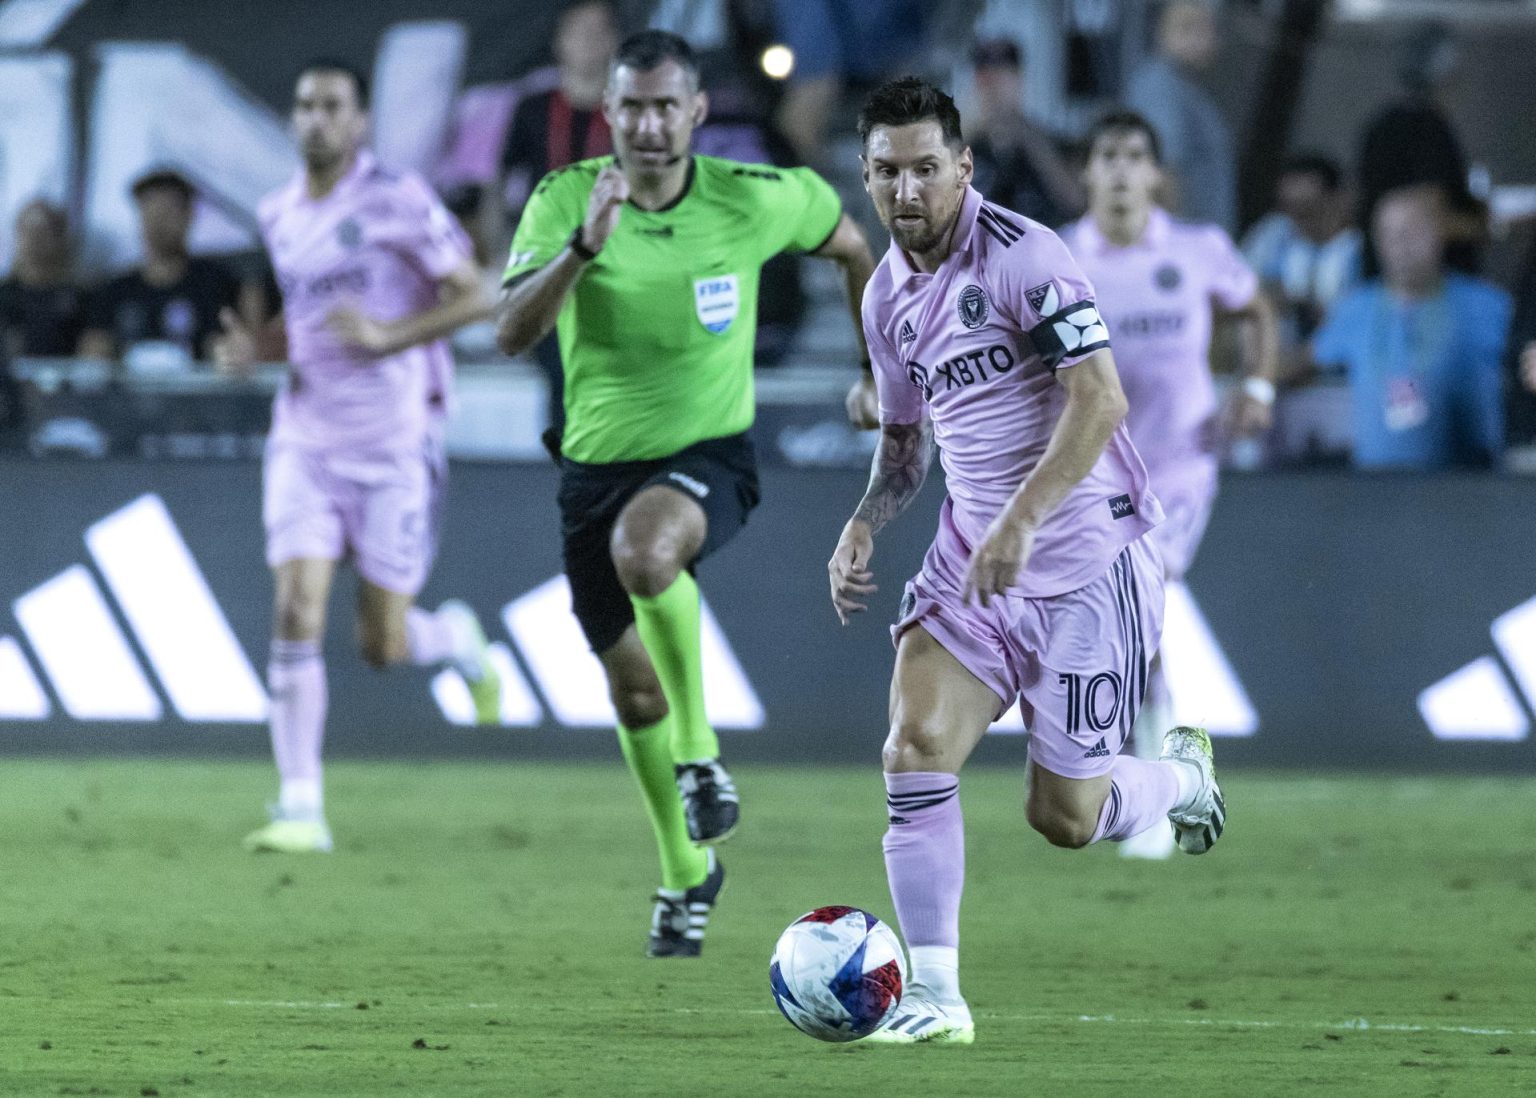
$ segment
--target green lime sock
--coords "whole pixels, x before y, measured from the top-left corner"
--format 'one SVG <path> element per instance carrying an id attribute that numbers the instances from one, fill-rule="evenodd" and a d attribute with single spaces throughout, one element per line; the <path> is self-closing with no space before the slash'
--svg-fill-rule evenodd
<path id="1" fill-rule="evenodd" d="M 620 744 L 625 758 L 640 787 L 658 845 L 662 875 L 662 887 L 671 890 L 685 890 L 701 883 L 708 873 L 706 851 L 690 840 L 675 776 L 672 754 L 672 721 L 670 717 L 641 730 L 618 729 Z"/>
<path id="2" fill-rule="evenodd" d="M 635 609 L 637 630 L 656 670 L 670 708 L 673 727 L 673 760 L 678 763 L 717 758 L 720 752 L 717 736 L 708 721 L 704 698 L 701 646 L 701 616 L 699 590 L 692 576 L 684 570 L 667 590 L 653 597 L 630 596 Z"/>

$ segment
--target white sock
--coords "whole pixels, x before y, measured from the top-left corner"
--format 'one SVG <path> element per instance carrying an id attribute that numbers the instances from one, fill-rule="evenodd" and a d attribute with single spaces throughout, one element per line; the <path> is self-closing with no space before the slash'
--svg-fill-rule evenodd
<path id="1" fill-rule="evenodd" d="M 292 820 L 320 820 L 323 816 L 323 793 L 320 779 L 284 779 L 280 785 L 279 808 L 284 818 Z"/>
<path id="2" fill-rule="evenodd" d="M 1172 759 L 1167 761 L 1174 767 L 1178 782 L 1177 800 L 1170 812 L 1179 813 L 1189 810 L 1202 788 L 1202 772 L 1197 764 L 1181 759 Z"/>
<path id="3" fill-rule="evenodd" d="M 959 987 L 957 947 L 941 946 L 913 946 L 909 948 L 910 967 L 910 985 L 922 988 L 940 1003 L 963 1002 Z"/>

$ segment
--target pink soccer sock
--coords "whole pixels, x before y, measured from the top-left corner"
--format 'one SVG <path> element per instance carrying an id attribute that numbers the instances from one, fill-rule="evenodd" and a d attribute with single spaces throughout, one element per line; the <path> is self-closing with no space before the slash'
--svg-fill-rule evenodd
<path id="1" fill-rule="evenodd" d="M 1189 764 L 1170 760 L 1145 760 L 1122 754 L 1115 759 L 1112 767 L 1110 792 L 1101 811 L 1097 828 L 1091 842 L 1126 839 L 1147 829 L 1168 815 L 1177 802 L 1180 789 L 1179 775 L 1174 768 Z"/>
<path id="2" fill-rule="evenodd" d="M 318 811 L 320 807 L 321 753 L 327 704 L 327 682 L 319 642 L 273 639 L 268 670 L 268 684 L 271 695 L 270 730 L 274 756 L 283 789 L 284 809 L 304 808 Z"/>
<path id="3" fill-rule="evenodd" d="M 903 935 L 909 948 L 924 946 L 959 947 L 959 911 L 964 881 L 964 836 L 957 775 L 931 772 L 886 773 L 889 824 L 883 843 L 890 890 Z"/>
<path id="4" fill-rule="evenodd" d="M 455 654 L 454 638 L 450 626 L 441 613 L 429 611 L 412 605 L 406 612 L 407 645 L 411 664 L 422 666 L 433 666 L 450 660 Z"/>

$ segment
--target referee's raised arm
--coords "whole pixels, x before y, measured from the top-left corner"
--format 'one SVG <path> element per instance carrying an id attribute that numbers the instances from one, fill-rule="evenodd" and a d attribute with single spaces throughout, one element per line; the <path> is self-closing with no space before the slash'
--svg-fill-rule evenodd
<path id="1" fill-rule="evenodd" d="M 602 169 L 590 196 L 585 217 L 565 246 L 544 266 L 514 277 L 504 286 L 497 311 L 497 345 L 506 355 L 516 355 L 538 342 L 553 328 L 566 297 L 589 263 L 606 243 L 617 223 L 623 204 L 629 196 L 629 185 L 623 173 L 615 164 Z"/>

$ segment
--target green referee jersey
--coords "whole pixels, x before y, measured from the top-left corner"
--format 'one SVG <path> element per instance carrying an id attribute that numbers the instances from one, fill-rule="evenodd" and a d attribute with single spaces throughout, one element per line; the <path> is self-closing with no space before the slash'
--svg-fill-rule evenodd
<path id="1" fill-rule="evenodd" d="M 829 240 L 841 216 L 840 202 L 830 185 L 808 168 L 781 169 L 695 155 L 683 195 L 665 210 L 647 211 L 626 202 L 612 236 L 576 283 L 559 313 L 557 328 L 565 375 L 565 455 L 580 462 L 603 463 L 664 458 L 698 441 L 744 432 L 754 422 L 753 356 L 761 265 L 780 251 L 814 251 Z M 575 228 L 582 223 L 598 173 L 614 159 L 610 156 L 580 162 L 547 175 L 534 191 L 515 233 L 504 281 L 538 270 L 564 249 Z"/>

